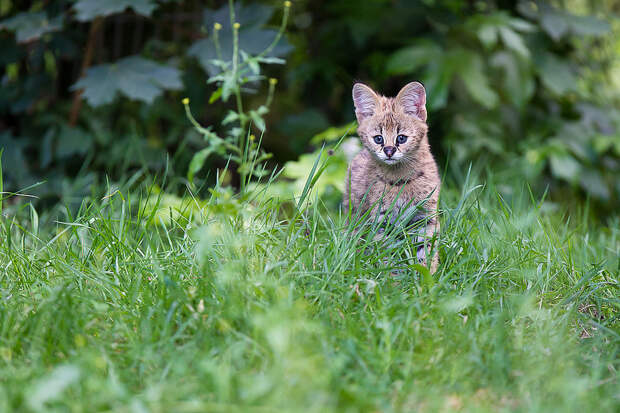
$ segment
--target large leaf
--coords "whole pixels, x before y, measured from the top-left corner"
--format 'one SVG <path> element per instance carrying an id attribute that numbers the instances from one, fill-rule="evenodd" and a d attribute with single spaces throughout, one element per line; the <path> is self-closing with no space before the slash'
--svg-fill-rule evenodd
<path id="1" fill-rule="evenodd" d="M 84 89 L 83 97 L 93 106 L 98 106 L 112 102 L 118 92 L 130 98 L 150 103 L 165 90 L 170 89 L 174 90 L 182 88 L 181 75 L 180 70 L 137 56 L 132 56 L 120 60 L 112 64 L 105 64 L 93 67 L 88 70 L 85 76 L 72 86 L 71 90 Z"/>
<path id="2" fill-rule="evenodd" d="M 549 158 L 552 174 L 556 177 L 564 179 L 570 182 L 574 182 L 580 174 L 581 170 L 581 165 L 570 155 L 566 153 L 558 153 L 556 154 L 551 154 Z"/>
<path id="3" fill-rule="evenodd" d="M 392 55 L 387 61 L 386 69 L 389 74 L 409 74 L 414 72 L 421 67 L 440 57 L 442 53 L 441 49 L 436 43 L 430 42 L 420 42 L 419 44 L 399 50 Z"/>
<path id="4" fill-rule="evenodd" d="M 567 92 L 575 90 L 577 79 L 569 62 L 567 61 L 563 61 L 551 54 L 546 54 L 539 57 L 536 67 L 543 83 L 546 87 L 557 95 L 561 95 Z"/>
<path id="5" fill-rule="evenodd" d="M 597 170 L 591 169 L 585 169 L 580 173 L 579 180 L 580 184 L 585 191 L 598 198 L 604 200 L 608 200 L 610 196 L 610 192 L 609 188 L 602 175 Z"/>
<path id="6" fill-rule="evenodd" d="M 326 167 L 320 177 L 315 183 L 313 190 L 320 195 L 323 194 L 328 186 L 333 186 L 341 192 L 344 191 L 344 186 L 347 167 L 347 160 L 344 154 L 341 150 L 337 150 L 333 155 L 329 155 L 326 151 L 320 152 L 320 150 L 313 153 L 301 155 L 297 161 L 290 161 L 286 163 L 282 175 L 283 176 L 294 180 L 295 195 L 299 195 L 303 190 L 309 174 L 313 168 L 319 154 L 321 152 L 321 162 L 325 161 L 326 158 L 331 156 L 331 161 Z"/>
<path id="7" fill-rule="evenodd" d="M 564 35 L 568 33 L 570 29 L 568 20 L 565 15 L 555 12 L 548 12 L 543 14 L 540 20 L 540 24 L 543 29 L 550 37 L 556 41 L 560 40 Z"/>
<path id="8" fill-rule="evenodd" d="M 217 148 L 214 146 L 210 146 L 205 148 L 194 154 L 189 166 L 188 171 L 188 179 L 190 183 L 193 183 L 193 179 L 196 173 L 200 171 L 209 156 L 215 152 Z"/>
<path id="9" fill-rule="evenodd" d="M 261 52 L 269 46 L 278 34 L 276 30 L 263 28 L 273 13 L 273 9 L 269 6 L 254 4 L 242 7 L 237 3 L 235 7 L 236 21 L 240 23 L 239 36 L 239 49 L 250 55 L 255 55 Z M 228 6 L 224 6 L 217 10 L 206 10 L 204 16 L 204 25 L 210 31 L 215 23 L 220 23 L 222 27 L 218 34 L 220 48 L 223 60 L 232 60 L 233 40 L 232 29 L 230 25 L 229 10 Z M 213 60 L 218 58 L 213 36 L 209 36 L 194 43 L 188 50 L 188 54 L 197 58 L 202 67 L 212 76 L 221 72 L 222 68 L 213 64 Z M 268 55 L 272 57 L 283 56 L 289 53 L 293 49 L 285 38 L 281 38 L 278 44 Z"/>
<path id="10" fill-rule="evenodd" d="M 56 149 L 56 154 L 59 158 L 63 158 L 77 154 L 83 155 L 93 146 L 93 137 L 80 128 L 63 125 L 59 131 Z"/>
<path id="11" fill-rule="evenodd" d="M 422 78 L 424 83 L 427 95 L 426 102 L 427 108 L 432 111 L 440 109 L 446 106 L 448 94 L 455 71 L 455 67 L 450 64 L 446 64 L 441 60 L 431 63 Z"/>
<path id="12" fill-rule="evenodd" d="M 152 12 L 157 6 L 154 0 L 80 0 L 75 3 L 73 7 L 76 12 L 76 18 L 80 21 L 88 21 L 100 16 L 106 16 L 117 13 L 122 12 L 128 8 L 133 9 L 136 13 L 147 16 L 150 16 Z"/>
<path id="13" fill-rule="evenodd" d="M 499 29 L 500 35 L 505 46 L 525 58 L 530 58 L 530 53 L 528 48 L 525 44 L 521 36 L 511 29 L 507 27 L 503 27 Z"/>
<path id="14" fill-rule="evenodd" d="M 478 38 L 487 49 L 493 48 L 497 43 L 500 33 L 502 36 L 504 41 L 510 48 L 512 43 L 522 43 L 521 39 L 514 40 L 514 37 L 519 35 L 514 32 L 532 32 L 536 30 L 536 26 L 522 19 L 510 17 L 509 13 L 500 12 L 487 15 L 473 15 L 467 22 L 465 26 L 477 34 Z M 508 31 L 513 33 L 501 33 L 503 31 Z M 520 44 L 515 47 L 519 48 Z"/>
<path id="15" fill-rule="evenodd" d="M 63 19 L 62 15 L 57 16 L 50 20 L 45 12 L 34 13 L 28 12 L 23 13 L 20 13 L 13 17 L 0 22 L 0 29 L 5 29 L 16 32 L 16 39 L 18 43 L 23 43 L 38 39 L 43 35 L 47 33 L 62 29 Z"/>
<path id="16" fill-rule="evenodd" d="M 24 153 L 26 148 L 24 143 L 27 139 L 17 139 L 12 136 L 10 132 L 6 131 L 0 133 L 0 150 L 2 150 L 2 165 L 3 167 L 2 172 L 4 181 L 7 182 L 12 189 L 17 189 L 18 184 L 23 182 L 28 177 L 28 164 Z"/>
<path id="17" fill-rule="evenodd" d="M 489 62 L 491 66 L 503 70 L 503 90 L 499 93 L 504 93 L 511 102 L 516 106 L 521 108 L 527 103 L 534 93 L 535 87 L 535 81 L 529 60 L 519 59 L 509 52 L 505 51 L 500 51 L 493 55 Z"/>
<path id="18" fill-rule="evenodd" d="M 557 41 L 561 40 L 564 36 L 570 34 L 578 36 L 600 36 L 609 32 L 610 26 L 608 23 L 593 16 L 576 16 L 565 11 L 553 8 L 545 4 L 540 10 L 539 20 L 542 28 L 553 40 Z"/>
<path id="19" fill-rule="evenodd" d="M 610 26 L 608 22 L 604 21 L 593 16 L 570 16 L 571 28 L 572 32 L 577 35 L 592 36 L 601 36 L 607 34 L 610 30 Z"/>
<path id="20" fill-rule="evenodd" d="M 471 97 L 483 106 L 487 108 L 494 108 L 497 104 L 499 99 L 496 93 L 489 85 L 488 79 L 484 70 L 484 62 L 480 56 L 472 52 L 463 52 L 459 54 L 460 69 L 458 73 Z"/>

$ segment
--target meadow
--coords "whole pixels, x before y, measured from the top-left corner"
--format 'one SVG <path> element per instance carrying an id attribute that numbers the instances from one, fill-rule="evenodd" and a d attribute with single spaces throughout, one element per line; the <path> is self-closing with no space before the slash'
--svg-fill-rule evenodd
<path id="1" fill-rule="evenodd" d="M 470 1 L 354 0 L 321 1 L 235 0 L 78 0 L 26 1 L 0 0 L 0 377 L 0 413 L 91 412 L 129 413 L 258 412 L 620 412 L 620 3 L 615 0 Z M 412 80 L 425 83 L 430 145 L 441 170 L 440 233 L 433 250 L 441 258 L 435 274 L 416 262 L 416 239 L 398 226 L 385 226 L 340 209 L 347 163 L 359 148 L 350 89 L 357 80 L 390 97 Z"/>
<path id="2" fill-rule="evenodd" d="M 586 204 L 568 211 L 543 198 L 536 198 L 522 181 L 490 175 L 483 179 L 470 175 L 444 183 L 441 201 L 440 267 L 435 274 L 410 263 L 411 240 L 390 234 L 385 242 L 372 241 L 373 224 L 357 232 L 338 209 L 326 208 L 312 192 L 313 176 L 322 170 L 316 163 L 301 195 L 294 199 L 277 199 L 258 189 L 239 195 L 217 184 L 205 201 L 190 194 L 172 199 L 152 184 L 111 186 L 83 203 L 78 212 L 57 219 L 26 204 L 5 206 L 0 247 L 0 411 L 7 412 L 436 412 L 612 412 L 620 410 L 620 348 L 619 301 L 620 227 L 617 217 L 604 224 L 592 219 Z"/>

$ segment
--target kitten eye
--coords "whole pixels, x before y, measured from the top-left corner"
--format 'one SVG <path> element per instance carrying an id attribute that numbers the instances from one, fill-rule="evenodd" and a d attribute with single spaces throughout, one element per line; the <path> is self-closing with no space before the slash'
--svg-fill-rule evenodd
<path id="1" fill-rule="evenodd" d="M 381 135 L 377 135 L 373 137 L 375 143 L 378 144 L 383 144 L 383 137 Z"/>
<path id="2" fill-rule="evenodd" d="M 403 135 L 398 135 L 397 138 L 396 143 L 398 144 L 402 144 L 406 142 L 408 138 L 407 136 Z"/>

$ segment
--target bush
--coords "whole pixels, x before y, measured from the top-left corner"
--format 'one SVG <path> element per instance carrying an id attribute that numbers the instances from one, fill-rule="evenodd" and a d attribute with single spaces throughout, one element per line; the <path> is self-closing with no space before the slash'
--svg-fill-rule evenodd
<path id="1" fill-rule="evenodd" d="M 0 29 L 3 93 L 0 99 L 1 122 L 0 146 L 5 147 L 6 185 L 14 191 L 46 178 L 49 182 L 36 188 L 37 194 L 78 200 L 105 173 L 115 179 L 145 170 L 160 172 L 166 167 L 174 182 L 186 184 L 186 171 L 198 189 L 215 181 L 214 169 L 226 166 L 227 157 L 206 157 L 213 152 L 184 116 L 181 98 L 188 97 L 196 120 L 218 136 L 240 143 L 250 134 L 261 135 L 267 123 L 273 126 L 262 138 L 263 145 L 277 163 L 293 160 L 315 145 L 310 138 L 332 125 L 347 125 L 353 118 L 349 91 L 354 79 L 364 80 L 390 95 L 407 80 L 420 79 L 427 86 L 432 147 L 441 160 L 454 166 L 449 171 L 465 170 L 470 162 L 493 169 L 518 169 L 526 179 L 551 189 L 553 197 L 589 196 L 609 211 L 618 205 L 620 157 L 618 88 L 613 79 L 619 28 L 605 21 L 619 9 L 612 1 L 592 2 L 577 0 L 562 2 L 566 9 L 550 1 L 378 1 L 364 2 L 345 0 L 323 3 L 294 4 L 287 36 L 259 60 L 252 60 L 280 34 L 282 2 L 250 1 L 235 4 L 239 55 L 234 54 L 234 32 L 227 4 L 189 1 L 96 2 L 92 0 L 35 2 L 30 5 L 9 0 L 2 2 Z M 257 63 L 281 63 L 282 56 L 289 56 L 284 79 L 279 84 L 279 98 L 265 111 L 271 88 L 258 86 L 258 76 L 282 78 L 283 67 L 258 68 Z M 236 79 L 214 46 L 215 23 L 220 24 L 220 52 L 245 64 L 249 72 Z M 248 172 L 232 170 L 230 185 L 240 188 Z M 244 93 L 248 103 L 239 111 L 236 93 Z"/>

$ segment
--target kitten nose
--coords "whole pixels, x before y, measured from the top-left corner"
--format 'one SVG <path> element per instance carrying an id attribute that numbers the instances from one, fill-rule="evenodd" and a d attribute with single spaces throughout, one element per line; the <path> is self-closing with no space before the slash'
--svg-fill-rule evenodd
<path id="1" fill-rule="evenodd" d="M 385 146 L 383 149 L 384 153 L 389 157 L 387 158 L 391 158 L 396 151 L 396 147 L 392 146 Z"/>

